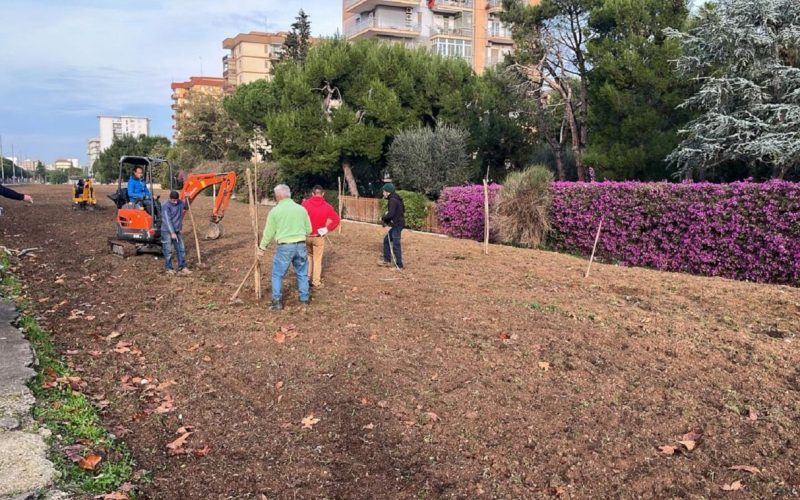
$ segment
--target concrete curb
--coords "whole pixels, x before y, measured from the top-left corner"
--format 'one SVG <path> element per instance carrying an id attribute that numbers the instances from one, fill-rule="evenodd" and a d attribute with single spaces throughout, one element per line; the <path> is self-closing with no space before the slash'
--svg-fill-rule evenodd
<path id="1" fill-rule="evenodd" d="M 34 429 L 31 412 L 35 399 L 27 384 L 35 375 L 33 351 L 20 330 L 13 325 L 18 316 L 15 307 L 0 300 L 0 499 L 15 499 L 36 498 L 40 492 L 51 486 L 57 474 L 53 465 L 47 458 L 48 447 L 44 437 L 50 431 L 38 432 L 30 432 L 25 429 Z"/>

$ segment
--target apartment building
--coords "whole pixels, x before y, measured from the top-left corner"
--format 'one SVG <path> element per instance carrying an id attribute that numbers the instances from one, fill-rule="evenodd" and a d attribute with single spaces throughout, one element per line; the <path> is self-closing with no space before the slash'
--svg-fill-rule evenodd
<path id="1" fill-rule="evenodd" d="M 132 136 L 137 137 L 141 135 L 149 136 L 149 129 L 150 119 L 142 117 L 124 116 L 117 117 L 107 116 L 99 116 L 100 151 L 107 149 L 113 142 L 114 138 L 128 136 Z"/>
<path id="2" fill-rule="evenodd" d="M 171 84 L 172 94 L 172 100 L 173 140 L 177 140 L 180 127 L 180 121 L 186 118 L 189 114 L 187 108 L 195 100 L 207 97 L 222 97 L 225 83 L 225 79 L 216 77 L 190 77 L 189 81 L 181 82 L 174 82 Z"/>
<path id="3" fill-rule="evenodd" d="M 424 46 L 438 54 L 449 57 L 459 57 L 469 62 L 478 74 L 502 61 L 506 54 L 513 52 L 513 42 L 510 30 L 500 22 L 498 14 L 502 9 L 502 0 L 343 0 L 343 33 L 348 40 L 373 38 L 393 43 L 401 43 L 412 47 Z M 527 0 L 532 4 L 538 0 Z"/>
<path id="4" fill-rule="evenodd" d="M 221 45 L 230 52 L 223 57 L 223 69 L 224 89 L 225 93 L 232 93 L 237 86 L 262 79 L 270 79 L 273 65 L 279 60 L 283 44 L 287 33 L 250 32 L 239 34 L 232 38 L 226 38 Z"/>
<path id="5" fill-rule="evenodd" d="M 36 169 L 37 164 L 38 166 L 38 160 L 28 159 L 26 159 L 21 162 L 21 167 L 25 170 L 30 172 L 34 172 Z"/>
<path id="6" fill-rule="evenodd" d="M 87 142 L 87 157 L 88 163 L 89 175 L 93 175 L 93 166 L 95 161 L 99 158 L 101 151 L 99 138 L 90 138 Z"/>

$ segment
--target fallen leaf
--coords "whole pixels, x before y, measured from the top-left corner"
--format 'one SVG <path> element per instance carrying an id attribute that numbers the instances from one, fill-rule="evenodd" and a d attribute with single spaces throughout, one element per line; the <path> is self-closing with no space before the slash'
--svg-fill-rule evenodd
<path id="1" fill-rule="evenodd" d="M 168 449 L 174 452 L 179 450 L 183 445 L 190 435 L 194 434 L 191 432 L 186 432 L 172 442 L 166 445 Z"/>
<path id="2" fill-rule="evenodd" d="M 436 413 L 432 412 L 426 412 L 425 415 L 433 422 L 439 422 L 440 420 L 439 416 Z"/>
<path id="3" fill-rule="evenodd" d="M 368 398 L 364 397 L 360 400 L 361 405 L 366 406 L 368 406 L 370 402 Z"/>
<path id="4" fill-rule="evenodd" d="M 119 341 L 116 345 L 114 349 L 115 352 L 120 353 L 127 353 L 131 351 L 130 347 L 132 346 L 132 343 L 124 341 Z"/>
<path id="5" fill-rule="evenodd" d="M 478 418 L 479 414 L 479 412 L 475 411 L 470 411 L 465 414 L 465 416 L 466 418 L 472 420 Z"/>
<path id="6" fill-rule="evenodd" d="M 362 427 L 363 430 L 373 430 L 375 426 L 374 425 L 373 423 L 370 423 L 363 426 Z"/>
<path id="7" fill-rule="evenodd" d="M 758 413 L 754 407 L 749 407 L 749 412 L 748 419 L 753 422 L 757 421 L 759 417 Z"/>
<path id="8" fill-rule="evenodd" d="M 678 443 L 684 446 L 689 451 L 691 451 L 695 449 L 696 445 L 696 441 L 690 440 L 681 440 L 683 441 L 678 441 Z"/>
<path id="9" fill-rule="evenodd" d="M 112 331 L 109 335 L 105 337 L 106 342 L 107 341 L 110 341 L 115 338 L 119 337 L 121 334 L 120 332 L 116 331 Z"/>
<path id="10" fill-rule="evenodd" d="M 119 320 L 123 319 L 126 315 L 126 313 L 121 313 L 117 315 L 117 319 Z"/>
<path id="11" fill-rule="evenodd" d="M 284 385 L 284 382 L 282 381 L 280 381 L 275 384 L 275 389 L 278 391 L 280 391 Z"/>
<path id="12" fill-rule="evenodd" d="M 662 454 L 669 455 L 669 456 L 674 455 L 678 449 L 672 446 L 664 445 L 666 446 L 661 446 L 658 448 Z"/>
<path id="13" fill-rule="evenodd" d="M 167 395 L 162 399 L 161 403 L 154 411 L 158 414 L 163 414 L 174 410 L 173 404 L 174 404 L 172 396 Z"/>
<path id="14" fill-rule="evenodd" d="M 702 432 L 701 430 L 693 430 L 688 432 L 682 436 L 682 440 L 687 441 L 693 441 L 697 442 L 701 441 L 703 437 Z"/>
<path id="15" fill-rule="evenodd" d="M 85 316 L 85 319 L 88 321 L 92 321 L 97 318 L 95 317 L 97 316 L 90 315 L 92 316 Z"/>
<path id="16" fill-rule="evenodd" d="M 497 337 L 499 340 L 504 341 L 508 340 L 510 339 L 510 335 L 506 333 L 500 333 Z"/>
<path id="17" fill-rule="evenodd" d="M 303 428 L 308 429 L 312 429 L 315 424 L 317 424 L 320 420 L 319 418 L 315 418 L 313 414 L 310 414 L 302 419 L 301 422 Z"/>
<path id="18" fill-rule="evenodd" d="M 206 356 L 203 357 L 203 361 L 206 362 L 211 362 L 211 357 L 206 355 Z"/>
<path id="19" fill-rule="evenodd" d="M 39 304 L 40 303 L 43 303 L 49 301 L 50 299 L 49 297 L 45 297 L 45 298 L 38 299 Z"/>
<path id="20" fill-rule="evenodd" d="M 103 458 L 98 455 L 94 454 L 90 454 L 83 458 L 78 461 L 78 465 L 83 469 L 88 470 L 95 470 L 96 466 L 97 466 Z"/>
<path id="21" fill-rule="evenodd" d="M 90 350 L 92 351 L 87 351 L 88 354 L 93 357 L 99 357 L 103 355 L 103 351 L 95 350 Z"/>
<path id="22" fill-rule="evenodd" d="M 79 444 L 74 444 L 63 448 L 64 453 L 72 462 L 76 463 L 83 459 L 83 453 L 86 449 L 86 446 Z"/>
<path id="23" fill-rule="evenodd" d="M 723 485 L 722 488 L 723 491 L 738 491 L 742 489 L 743 489 L 743 485 L 740 480 L 738 480 L 728 485 Z"/>
<path id="24" fill-rule="evenodd" d="M 286 334 L 278 330 L 273 336 L 273 340 L 278 343 L 281 344 L 285 342 Z"/>
<path id="25" fill-rule="evenodd" d="M 175 385 L 178 383 L 173 379 L 170 380 L 162 383 L 161 383 L 157 386 L 157 390 L 161 391 L 173 385 Z"/>
<path id="26" fill-rule="evenodd" d="M 186 425 L 188 426 L 183 426 L 179 428 L 176 432 L 178 434 L 183 434 L 189 432 L 193 432 L 194 430 L 194 426 L 190 425 Z"/>
<path id="27" fill-rule="evenodd" d="M 197 342 L 199 343 L 196 343 L 186 349 L 189 352 L 193 352 L 197 350 L 202 346 L 202 342 Z"/>
<path id="28" fill-rule="evenodd" d="M 550 363 L 548 362 L 538 362 L 538 368 L 544 371 L 548 371 L 550 367 Z"/>
<path id="29" fill-rule="evenodd" d="M 95 500 L 129 500 L 129 496 L 125 493 L 121 491 L 100 495 L 94 497 Z"/>
<path id="30" fill-rule="evenodd" d="M 757 475 L 761 473 L 760 469 L 756 467 L 748 465 L 735 465 L 737 466 L 732 466 L 728 468 L 731 470 L 739 470 L 748 472 Z"/>
<path id="31" fill-rule="evenodd" d="M 283 333 L 287 333 L 296 330 L 296 326 L 292 324 L 288 324 L 286 325 L 282 325 L 279 330 Z"/>
<path id="32" fill-rule="evenodd" d="M 191 452 L 197 457 L 203 457 L 207 456 L 210 451 L 210 446 L 206 445 L 202 448 L 198 449 L 195 449 Z"/>

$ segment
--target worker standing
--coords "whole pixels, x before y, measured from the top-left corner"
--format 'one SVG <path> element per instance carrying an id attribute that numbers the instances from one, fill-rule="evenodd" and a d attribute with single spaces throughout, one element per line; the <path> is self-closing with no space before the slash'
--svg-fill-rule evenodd
<path id="1" fill-rule="evenodd" d="M 276 240 L 276 248 L 273 261 L 272 276 L 272 304 L 269 310 L 278 311 L 282 309 L 282 281 L 291 264 L 295 271 L 299 293 L 300 303 L 305 306 L 309 305 L 310 296 L 308 270 L 308 259 L 306 245 L 306 238 L 311 232 L 311 223 L 308 214 L 304 208 L 292 200 L 290 188 L 283 183 L 274 188 L 274 194 L 277 205 L 270 210 L 259 248 L 259 257 L 263 256 L 266 249 L 272 240 Z"/>
<path id="2" fill-rule="evenodd" d="M 324 198 L 324 189 L 317 184 L 312 190 L 312 196 L 302 202 L 302 206 L 307 210 L 311 225 L 311 233 L 306 242 L 309 264 L 308 274 L 311 281 L 311 286 L 315 288 L 322 288 L 321 278 L 325 238 L 328 233 L 336 229 L 340 222 L 340 218 L 334 209 Z"/>
<path id="3" fill-rule="evenodd" d="M 179 199 L 179 193 L 173 190 L 170 193 L 168 201 L 164 202 L 162 206 L 161 240 L 162 244 L 162 249 L 165 261 L 165 270 L 167 274 L 174 274 L 172 258 L 173 248 L 174 248 L 178 263 L 178 273 L 184 275 L 188 275 L 193 273 L 186 267 L 185 248 L 182 237 L 182 225 L 185 213 L 188 208 L 187 202 Z"/>
<path id="4" fill-rule="evenodd" d="M 402 198 L 396 192 L 393 183 L 386 183 L 383 187 L 383 197 L 387 199 L 388 203 L 388 209 L 386 214 L 382 218 L 383 224 L 389 227 L 384 240 L 383 259 L 379 264 L 383 266 L 391 266 L 393 261 L 396 269 L 402 271 L 404 268 L 401 245 L 401 233 L 405 224 L 404 214 L 405 210 Z"/>

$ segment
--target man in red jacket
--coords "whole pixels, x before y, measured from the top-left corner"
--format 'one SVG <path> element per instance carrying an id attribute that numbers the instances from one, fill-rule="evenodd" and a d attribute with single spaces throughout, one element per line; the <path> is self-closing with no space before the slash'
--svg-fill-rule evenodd
<path id="1" fill-rule="evenodd" d="M 302 205 L 308 213 L 312 227 L 311 235 L 306 240 L 309 262 L 308 270 L 311 286 L 319 289 L 322 285 L 321 280 L 322 264 L 325 242 L 325 237 L 327 233 L 334 230 L 340 224 L 340 218 L 332 206 L 324 200 L 324 189 L 318 185 L 313 188 L 311 197 L 303 201 Z"/>

